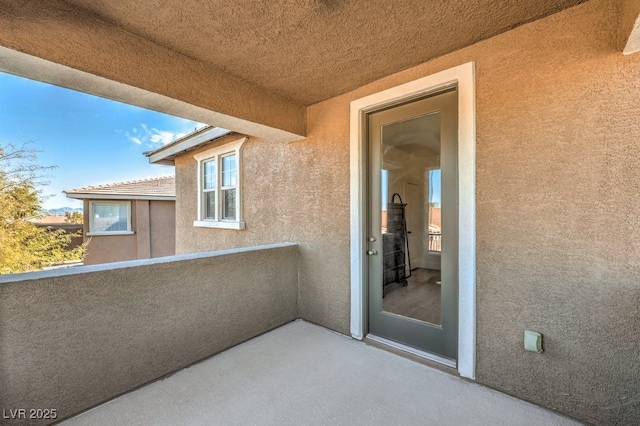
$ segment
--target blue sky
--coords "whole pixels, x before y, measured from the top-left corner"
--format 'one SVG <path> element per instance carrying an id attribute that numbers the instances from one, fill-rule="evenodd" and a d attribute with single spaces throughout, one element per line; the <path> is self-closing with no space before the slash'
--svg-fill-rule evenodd
<path id="1" fill-rule="evenodd" d="M 175 174 L 173 166 L 150 165 L 143 152 L 158 148 L 202 126 L 200 123 L 156 112 L 0 72 L 0 143 L 12 142 L 17 145 L 25 141 L 33 141 L 32 147 L 43 152 L 38 155 L 38 163 L 44 166 L 59 166 L 46 174 L 50 184 L 42 190 L 47 197 L 44 203 L 44 208 L 81 207 L 81 201 L 67 198 L 61 192 L 66 189 Z"/>

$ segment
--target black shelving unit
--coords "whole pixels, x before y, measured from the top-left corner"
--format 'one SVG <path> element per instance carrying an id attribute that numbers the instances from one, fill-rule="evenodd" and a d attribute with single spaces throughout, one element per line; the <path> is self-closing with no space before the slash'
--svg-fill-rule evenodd
<path id="1" fill-rule="evenodd" d="M 406 205 L 402 200 L 398 193 L 393 194 L 392 201 L 388 203 L 387 216 L 387 231 L 383 236 L 384 269 L 383 274 L 383 297 L 393 290 L 403 286 L 407 286 L 407 268 L 408 256 L 408 246 L 405 209 Z M 397 197 L 399 202 L 395 202 Z"/>

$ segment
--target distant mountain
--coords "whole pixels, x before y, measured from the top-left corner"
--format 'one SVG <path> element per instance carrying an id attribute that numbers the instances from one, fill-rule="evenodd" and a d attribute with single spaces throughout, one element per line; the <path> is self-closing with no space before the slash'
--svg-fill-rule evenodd
<path id="1" fill-rule="evenodd" d="M 80 208 L 62 207 L 60 208 L 44 210 L 43 211 L 42 213 L 46 215 L 63 215 L 67 212 L 78 212 L 82 213 L 84 209 Z"/>

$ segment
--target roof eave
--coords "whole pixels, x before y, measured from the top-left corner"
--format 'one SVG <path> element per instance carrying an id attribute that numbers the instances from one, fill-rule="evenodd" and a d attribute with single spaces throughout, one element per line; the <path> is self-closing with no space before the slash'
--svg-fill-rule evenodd
<path id="1" fill-rule="evenodd" d="M 84 193 L 69 193 L 65 192 L 67 198 L 80 199 L 87 199 L 110 200 L 140 200 L 163 201 L 175 201 L 177 197 L 173 196 L 150 195 L 130 194 L 106 194 Z"/>
<path id="2" fill-rule="evenodd" d="M 188 150 L 209 142 L 214 139 L 216 139 L 233 132 L 226 129 L 214 127 L 210 127 L 191 134 L 173 143 L 153 151 L 145 153 L 151 164 L 157 164 L 174 165 L 176 156 Z"/>

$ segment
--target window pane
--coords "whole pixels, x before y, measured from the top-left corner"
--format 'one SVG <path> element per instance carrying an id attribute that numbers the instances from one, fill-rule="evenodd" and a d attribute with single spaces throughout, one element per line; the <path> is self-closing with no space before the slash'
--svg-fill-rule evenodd
<path id="1" fill-rule="evenodd" d="M 216 191 L 212 191 L 204 193 L 205 203 L 205 219 L 215 219 L 215 203 Z"/>
<path id="2" fill-rule="evenodd" d="M 381 199 L 382 203 L 381 210 L 381 231 L 384 235 L 387 231 L 388 205 L 389 200 L 388 195 L 388 171 L 382 168 L 381 173 Z"/>
<path id="3" fill-rule="evenodd" d="M 428 250 L 434 252 L 441 252 L 442 233 L 441 230 L 441 170 L 439 169 L 429 170 L 428 178 L 429 188 L 429 203 L 428 220 L 429 242 Z"/>
<path id="4" fill-rule="evenodd" d="M 228 220 L 236 220 L 236 191 L 237 190 L 233 189 L 223 191 L 224 198 L 223 215 L 223 219 Z"/>
<path id="5" fill-rule="evenodd" d="M 128 204 L 93 204 L 92 219 L 92 232 L 111 232 L 128 231 Z"/>
<path id="6" fill-rule="evenodd" d="M 236 186 L 237 182 L 236 173 L 236 155 L 232 154 L 224 157 L 222 157 L 222 186 L 227 187 Z"/>
<path id="7" fill-rule="evenodd" d="M 204 162 L 203 168 L 204 174 L 204 189 L 215 189 L 216 183 L 216 164 L 215 160 L 213 160 Z"/>

